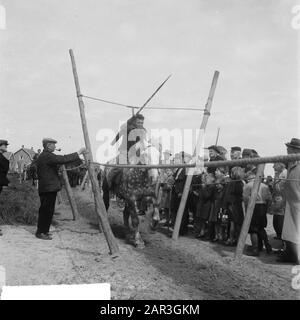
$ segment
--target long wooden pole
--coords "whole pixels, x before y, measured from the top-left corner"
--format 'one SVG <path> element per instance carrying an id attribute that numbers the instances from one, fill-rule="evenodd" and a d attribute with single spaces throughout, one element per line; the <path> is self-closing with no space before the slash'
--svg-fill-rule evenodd
<path id="1" fill-rule="evenodd" d="M 70 185 L 66 169 L 65 165 L 62 165 L 62 173 L 64 181 L 66 191 L 69 202 L 71 207 L 73 218 L 74 222 L 78 217 L 79 215 L 73 191 Z"/>
<path id="2" fill-rule="evenodd" d="M 84 138 L 87 151 L 85 157 L 94 195 L 95 201 L 96 212 L 100 222 L 104 234 L 110 250 L 110 253 L 114 255 L 118 253 L 119 249 L 115 238 L 113 234 L 109 223 L 107 214 L 105 206 L 102 199 L 99 187 L 97 180 L 94 166 L 93 159 L 92 151 L 90 142 L 85 114 L 84 109 L 84 104 L 81 93 L 80 88 L 79 81 L 73 50 L 70 49 L 69 51 L 71 59 L 73 73 L 74 79 L 77 95 L 80 113 Z"/>
<path id="3" fill-rule="evenodd" d="M 200 130 L 193 156 L 197 159 L 199 155 L 199 151 L 201 143 L 201 139 L 205 137 L 203 136 L 201 137 L 202 132 L 205 133 L 205 131 L 210 113 L 212 105 L 212 101 L 214 96 L 215 91 L 219 75 L 219 71 L 215 71 L 212 82 L 207 102 L 205 108 L 203 117 L 202 122 L 200 126 Z M 172 236 L 173 241 L 178 239 L 178 237 L 181 223 L 187 200 L 195 168 L 191 168 L 188 172 L 186 179 L 184 188 L 179 207 L 177 213 L 176 220 Z"/>
<path id="4" fill-rule="evenodd" d="M 137 112 L 136 114 L 138 115 L 138 114 L 142 112 L 142 111 L 152 99 L 162 87 L 169 79 L 171 76 L 170 74 L 163 82 L 155 91 L 147 100 L 143 105 Z"/>
<path id="5" fill-rule="evenodd" d="M 88 170 L 85 174 L 85 175 L 80 186 L 80 191 L 84 191 L 83 190 L 85 186 L 86 181 L 88 177 Z"/>
<path id="6" fill-rule="evenodd" d="M 244 248 L 246 241 L 253 213 L 255 207 L 257 196 L 264 172 L 265 164 L 259 164 L 257 168 L 257 170 L 250 198 L 246 211 L 245 217 L 243 223 L 236 250 L 235 257 L 236 259 L 240 259 L 243 253 Z"/>
<path id="7" fill-rule="evenodd" d="M 218 145 L 219 135 L 220 131 L 220 127 L 219 126 L 217 134 L 216 141 L 215 145 L 217 146 Z"/>
<path id="8" fill-rule="evenodd" d="M 291 154 L 287 155 L 282 155 L 265 157 L 253 158 L 246 158 L 235 160 L 213 161 L 204 161 L 204 167 L 212 168 L 230 166 L 232 167 L 237 166 L 244 166 L 250 164 L 255 165 L 267 163 L 286 162 L 292 162 L 300 160 L 300 154 Z M 184 164 L 172 164 L 150 165 L 119 165 L 115 164 L 97 163 L 106 167 L 131 168 L 145 169 L 156 168 L 164 169 L 171 168 L 192 168 L 196 167 L 196 163 Z"/>

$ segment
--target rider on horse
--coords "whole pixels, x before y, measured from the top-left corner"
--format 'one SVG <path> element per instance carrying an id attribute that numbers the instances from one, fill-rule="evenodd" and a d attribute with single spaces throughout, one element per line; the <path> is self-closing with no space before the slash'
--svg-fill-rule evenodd
<path id="1" fill-rule="evenodd" d="M 119 148 L 119 152 L 118 163 L 127 164 L 129 159 L 132 154 L 131 150 L 133 150 L 132 147 L 138 142 L 145 139 L 146 134 L 146 130 L 143 125 L 144 125 L 144 115 L 138 114 L 133 116 L 122 126 L 120 131 L 112 142 L 111 144 L 114 145 L 122 136 L 123 138 L 122 142 Z"/>
<path id="2" fill-rule="evenodd" d="M 117 157 L 117 164 L 127 164 L 133 161 L 139 157 L 139 151 L 134 148 L 138 142 L 143 142 L 146 138 L 146 130 L 144 127 L 144 115 L 138 114 L 133 116 L 121 127 L 119 132 L 111 143 L 111 145 L 116 144 L 120 137 L 123 137 L 121 144 L 118 149 L 119 153 Z M 114 184 L 118 184 L 122 170 L 123 169 L 117 168 L 112 168 L 108 175 L 108 181 L 110 188 Z"/>

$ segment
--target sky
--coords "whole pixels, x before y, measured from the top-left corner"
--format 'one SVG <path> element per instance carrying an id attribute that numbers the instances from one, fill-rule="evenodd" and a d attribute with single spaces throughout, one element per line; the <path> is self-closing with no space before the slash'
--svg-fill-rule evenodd
<path id="1" fill-rule="evenodd" d="M 58 140 L 58 145 L 65 153 L 77 151 L 84 143 L 77 100 L 68 50 L 74 50 L 82 94 L 120 102 L 126 104 L 141 106 L 168 75 L 173 75 L 150 103 L 154 106 L 192 106 L 203 109 L 206 102 L 214 71 L 218 70 L 220 74 L 205 135 L 205 146 L 215 143 L 218 127 L 220 131 L 219 144 L 228 149 L 232 146 L 256 149 L 261 156 L 286 154 L 285 143 L 293 137 L 300 138 L 299 127 L 299 29 L 292 28 L 292 8 L 300 2 L 295 0 L 131 0 L 0 0 L 6 11 L 6 30 L 0 30 L 0 105 L 1 115 L 0 138 L 8 139 L 10 143 L 9 150 L 14 151 L 22 146 L 40 148 L 42 137 L 52 137 Z M 94 156 L 102 143 L 96 138 L 100 129 L 118 130 L 119 120 L 124 121 L 131 115 L 129 109 L 85 99 L 85 109 Z M 203 115 L 201 111 L 153 110 L 145 108 L 145 128 L 194 129 L 199 128 Z"/>

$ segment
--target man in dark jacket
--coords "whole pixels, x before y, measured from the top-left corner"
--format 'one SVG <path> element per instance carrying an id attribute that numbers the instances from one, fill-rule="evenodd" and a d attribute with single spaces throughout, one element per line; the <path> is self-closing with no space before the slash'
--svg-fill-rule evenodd
<path id="1" fill-rule="evenodd" d="M 77 152 L 62 156 L 53 154 L 57 141 L 50 138 L 43 139 L 44 150 L 37 159 L 37 172 L 39 183 L 38 189 L 41 205 L 40 205 L 36 237 L 45 240 L 52 240 L 51 236 L 49 232 L 50 227 L 55 208 L 55 204 L 57 192 L 61 190 L 61 182 L 58 173 L 59 165 L 69 164 L 73 162 L 77 162 L 80 160 L 79 155 L 84 153 L 86 149 L 82 148 Z"/>
<path id="2" fill-rule="evenodd" d="M 0 194 L 2 191 L 3 186 L 8 186 L 9 180 L 8 182 L 7 175 L 7 174 L 9 170 L 9 160 L 4 157 L 3 153 L 7 152 L 8 141 L 4 140 L 0 140 Z M 2 232 L 0 228 L 0 236 L 2 236 Z"/>

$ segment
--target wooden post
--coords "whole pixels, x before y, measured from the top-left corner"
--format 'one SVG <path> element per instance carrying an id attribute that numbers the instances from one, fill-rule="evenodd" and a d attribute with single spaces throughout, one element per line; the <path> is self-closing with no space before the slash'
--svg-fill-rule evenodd
<path id="1" fill-rule="evenodd" d="M 193 167 L 188 172 L 180 204 L 177 213 L 176 220 L 172 236 L 173 241 L 178 239 L 178 237 L 182 219 L 186 204 L 190 188 L 192 182 L 193 174 L 195 170 Z M 205 132 L 205 131 L 210 113 L 213 98 L 219 76 L 219 72 L 215 71 L 213 79 L 208 98 L 204 112 L 204 114 L 200 128 L 200 132 L 194 152 L 194 157 L 198 158 L 201 141 L 201 131 Z"/>
<path id="2" fill-rule="evenodd" d="M 257 168 L 257 170 L 253 186 L 251 193 L 251 195 L 247 208 L 241 231 L 239 238 L 238 243 L 236 250 L 235 257 L 236 259 L 240 259 L 243 253 L 244 248 L 248 233 L 251 221 L 252 218 L 257 196 L 264 172 L 265 164 L 259 164 Z"/>
<path id="3" fill-rule="evenodd" d="M 73 191 L 70 185 L 65 165 L 62 165 L 62 171 L 65 187 L 67 195 L 71 208 L 73 216 L 73 220 L 75 221 L 79 215 L 78 212 L 77 206 L 75 200 Z"/>
<path id="4" fill-rule="evenodd" d="M 80 186 L 80 191 L 83 191 L 85 186 L 86 181 L 88 177 L 88 171 L 87 171 Z"/>
<path id="5" fill-rule="evenodd" d="M 219 126 L 217 134 L 216 141 L 215 145 L 217 146 L 218 145 L 219 135 L 220 131 L 220 127 Z"/>
<path id="6" fill-rule="evenodd" d="M 84 109 L 84 104 L 81 93 L 80 89 L 79 80 L 76 67 L 74 55 L 71 49 L 69 51 L 71 59 L 73 73 L 77 95 L 80 113 L 81 119 L 84 138 L 87 152 L 84 156 L 86 161 L 89 174 L 93 190 L 95 201 L 96 212 L 110 250 L 110 253 L 114 255 L 119 251 L 118 245 L 110 227 L 106 210 L 105 206 L 101 197 L 100 190 L 98 185 L 96 176 L 94 168 L 92 151 L 89 137 L 88 132 L 86 119 Z"/>

